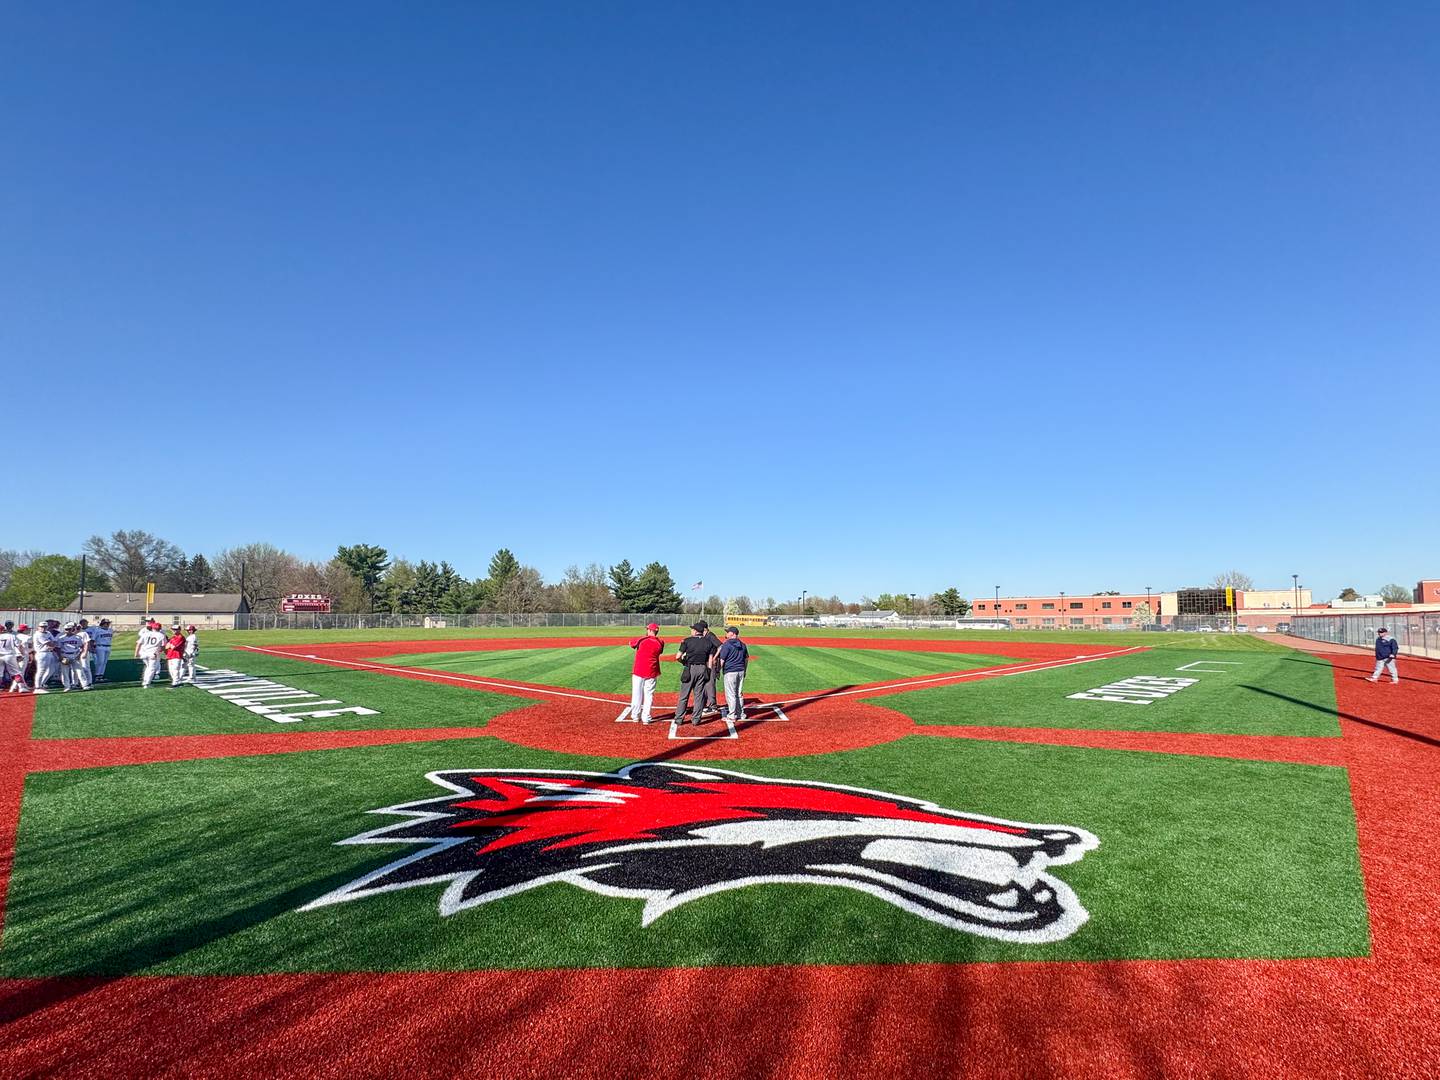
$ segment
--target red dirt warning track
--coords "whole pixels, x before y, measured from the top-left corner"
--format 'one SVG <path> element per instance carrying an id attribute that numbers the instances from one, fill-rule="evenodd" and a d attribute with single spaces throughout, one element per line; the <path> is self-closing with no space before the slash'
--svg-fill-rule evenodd
<path id="1" fill-rule="evenodd" d="M 1410 680 L 1398 687 L 1364 683 L 1365 659 L 1333 656 L 1342 731 L 1340 740 L 1262 740 L 1327 745 L 1329 762 L 1349 767 L 1372 923 L 1373 956 L 1358 960 L 1136 962 L 669 969 L 227 977 L 143 977 L 0 981 L 0 1073 L 10 1075 L 387 1077 L 485 1074 L 511 1077 L 742 1076 L 1209 1077 L 1434 1077 L 1440 1069 L 1440 913 L 1434 900 L 1440 853 L 1432 833 L 1440 796 L 1440 664 L 1407 663 Z M 28 711 L 0 706 L 0 796 L 26 770 Z M 999 738 L 1079 744 L 1136 733 L 1000 731 Z M 1163 736 L 1198 752 L 1223 752 L 1225 736 L 1203 748 L 1190 736 Z M 945 736 L 995 737 L 983 728 Z M 0 858 L 14 835 L 0 834 Z"/>

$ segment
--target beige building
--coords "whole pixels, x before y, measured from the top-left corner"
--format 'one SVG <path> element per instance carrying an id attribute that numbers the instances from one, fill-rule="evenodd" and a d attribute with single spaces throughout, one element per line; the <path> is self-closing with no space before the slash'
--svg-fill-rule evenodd
<path id="1" fill-rule="evenodd" d="M 235 629 L 236 615 L 249 612 L 248 605 L 241 594 L 196 594 L 156 593 L 154 600 L 148 606 L 149 616 L 167 624 L 176 621 L 203 629 Z M 120 593 L 86 592 L 82 600 L 78 598 L 67 605 L 66 612 L 81 614 L 92 622 L 109 617 L 116 629 L 137 629 L 146 617 L 147 604 L 144 592 Z"/>

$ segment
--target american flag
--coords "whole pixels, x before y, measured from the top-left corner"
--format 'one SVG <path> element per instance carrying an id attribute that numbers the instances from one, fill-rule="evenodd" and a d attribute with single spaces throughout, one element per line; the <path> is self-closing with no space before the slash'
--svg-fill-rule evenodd
<path id="1" fill-rule="evenodd" d="M 691 591 L 697 591 L 703 588 L 703 581 L 698 581 L 691 586 Z"/>

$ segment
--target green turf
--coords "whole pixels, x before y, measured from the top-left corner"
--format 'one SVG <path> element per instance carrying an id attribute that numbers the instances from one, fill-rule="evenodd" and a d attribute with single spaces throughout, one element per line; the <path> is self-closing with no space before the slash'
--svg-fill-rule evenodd
<path id="1" fill-rule="evenodd" d="M 918 690 L 870 699 L 874 704 L 893 709 L 926 724 L 1314 736 L 1340 736 L 1332 670 L 1327 660 L 1292 650 L 1282 652 L 1169 649 L 1153 651 L 1008 677 Z M 1067 696 L 1135 675 L 1198 679 L 1197 683 L 1148 705 L 1071 699 Z M 1176 670 L 1194 664 L 1205 670 Z"/>
<path id="2" fill-rule="evenodd" d="M 1018 662 L 1004 657 L 875 649 L 832 648 L 754 644 L 744 689 L 756 693 L 797 693 Z M 629 696 L 634 652 L 622 645 L 478 652 L 423 653 L 382 657 L 383 662 L 410 667 L 430 668 L 456 673 Z M 673 691 L 679 690 L 679 665 L 663 663 L 659 689 Z M 667 642 L 667 655 L 673 654 L 676 642 Z"/>
<path id="3" fill-rule="evenodd" d="M 295 732 L 299 731 L 483 726 L 491 716 L 532 703 L 525 699 L 462 687 L 401 679 L 380 674 L 326 666 L 206 644 L 201 656 L 204 667 L 232 669 L 321 695 L 321 700 L 338 699 L 342 704 L 316 707 L 330 709 L 358 706 L 378 710 L 377 715 L 363 716 L 352 714 L 279 723 L 195 687 L 183 686 L 173 690 L 159 681 L 146 691 L 139 687 L 138 661 L 113 658 L 106 675 L 112 680 L 87 692 L 53 693 L 38 697 L 33 731 L 35 738 L 63 738 Z"/>
<path id="4" fill-rule="evenodd" d="M 461 767 L 599 767 L 613 763 L 533 751 L 483 737 L 474 740 L 37 774 L 28 777 L 0 959 L 3 976 L 153 972 L 202 973 L 574 966 L 640 966 L 1132 958 L 1362 956 L 1368 952 L 1368 932 L 1347 775 L 1339 768 L 916 737 L 842 755 L 733 764 L 742 771 L 871 787 L 934 800 L 953 809 L 1090 829 L 1102 842 L 1079 863 L 1057 868 L 1091 913 L 1091 921 L 1067 940 L 1046 946 L 1006 944 L 947 929 L 850 889 L 797 884 L 753 886 L 696 900 L 641 927 L 641 902 L 601 897 L 558 882 L 443 919 L 436 910 L 442 885 L 427 885 L 300 913 L 300 906 L 413 848 L 338 846 L 334 842 L 391 820 L 365 811 L 439 793 L 423 773 Z"/>

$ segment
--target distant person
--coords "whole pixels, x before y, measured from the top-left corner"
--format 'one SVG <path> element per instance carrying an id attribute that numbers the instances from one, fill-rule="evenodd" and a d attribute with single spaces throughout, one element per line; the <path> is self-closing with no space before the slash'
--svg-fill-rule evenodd
<path id="1" fill-rule="evenodd" d="M 691 625 L 692 635 L 682 641 L 676 655 L 682 667 L 680 693 L 676 708 L 675 719 L 677 723 L 683 723 L 693 694 L 694 700 L 693 724 L 698 725 L 701 720 L 712 662 L 716 649 L 705 633 L 707 628 L 701 621 Z"/>
<path id="2" fill-rule="evenodd" d="M 135 647 L 135 657 L 142 662 L 142 673 L 141 682 L 142 688 L 148 689 L 158 672 L 162 651 L 165 647 L 166 639 L 160 630 L 158 622 L 149 619 L 137 635 Z"/>
<path id="3" fill-rule="evenodd" d="M 89 632 L 92 643 L 93 666 L 94 676 L 97 682 L 105 681 L 105 674 L 113 642 L 113 631 L 110 618 L 101 618 L 96 626 L 90 627 Z"/>
<path id="4" fill-rule="evenodd" d="M 715 669 L 723 671 L 724 692 L 727 705 L 726 716 L 733 722 L 743 721 L 744 717 L 743 685 L 748 665 L 748 648 L 740 639 L 738 626 L 728 626 L 726 630 L 726 639 L 716 655 Z"/>
<path id="5" fill-rule="evenodd" d="M 73 622 L 65 625 L 60 635 L 55 638 L 55 648 L 59 658 L 62 692 L 90 689 L 85 651 L 89 640 L 79 633 L 78 625 Z"/>
<path id="6" fill-rule="evenodd" d="M 636 653 L 632 669 L 632 687 L 631 716 L 644 724 L 651 724 L 654 694 L 659 674 L 660 657 L 663 652 L 664 642 L 658 637 L 659 625 L 652 622 L 646 625 L 646 636 L 631 641 L 630 646 Z"/>
<path id="7" fill-rule="evenodd" d="M 34 656 L 34 645 L 33 634 L 28 625 L 21 623 L 16 630 L 22 652 L 21 664 L 25 685 L 29 688 L 33 688 L 35 684 L 36 670 L 36 662 Z"/>
<path id="8" fill-rule="evenodd" d="M 1398 642 L 1390 636 L 1387 628 L 1381 627 L 1377 632 L 1374 653 L 1376 661 L 1374 672 L 1366 681 L 1377 682 L 1383 670 L 1388 669 L 1393 684 L 1399 682 L 1396 660 L 1399 652 Z"/>
<path id="9" fill-rule="evenodd" d="M 183 678 L 183 662 L 186 639 L 181 627 L 178 623 L 170 627 L 170 632 L 165 641 L 165 657 L 171 690 L 181 685 Z"/>
<path id="10" fill-rule="evenodd" d="M 186 628 L 182 658 L 182 677 L 184 681 L 193 685 L 195 680 L 196 660 L 199 652 L 198 631 L 196 625 L 191 625 Z"/>

